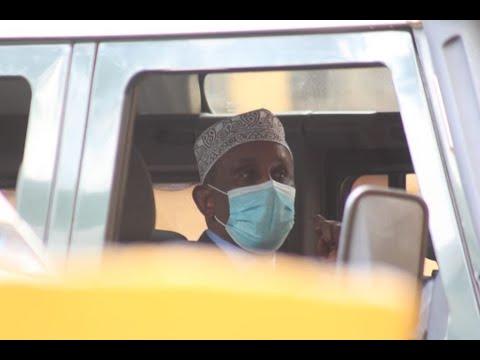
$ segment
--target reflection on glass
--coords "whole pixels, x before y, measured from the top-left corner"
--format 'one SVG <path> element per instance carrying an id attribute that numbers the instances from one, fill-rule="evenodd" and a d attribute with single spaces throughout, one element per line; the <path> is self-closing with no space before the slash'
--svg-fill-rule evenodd
<path id="1" fill-rule="evenodd" d="M 238 113 L 248 111 L 252 109 L 264 107 L 274 112 L 309 111 L 364 111 L 395 112 L 399 111 L 397 100 L 390 72 L 386 67 L 325 69 L 289 71 L 267 71 L 232 73 L 219 73 L 206 75 L 205 84 L 205 91 L 207 100 L 214 113 Z"/>

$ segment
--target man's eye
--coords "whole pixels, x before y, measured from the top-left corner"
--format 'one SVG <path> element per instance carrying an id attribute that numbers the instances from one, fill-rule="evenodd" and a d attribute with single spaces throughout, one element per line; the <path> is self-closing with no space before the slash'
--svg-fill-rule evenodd
<path id="1" fill-rule="evenodd" d="M 284 181 L 287 176 L 288 175 L 286 171 L 284 170 L 279 170 L 274 173 L 274 179 L 278 181 Z"/>
<path id="2" fill-rule="evenodd" d="M 247 171 L 240 173 L 240 178 L 243 180 L 248 180 L 252 178 L 252 173 L 248 171 Z"/>

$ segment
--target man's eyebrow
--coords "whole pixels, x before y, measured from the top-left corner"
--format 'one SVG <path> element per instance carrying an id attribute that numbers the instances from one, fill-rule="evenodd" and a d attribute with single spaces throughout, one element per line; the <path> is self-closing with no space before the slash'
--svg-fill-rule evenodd
<path id="1" fill-rule="evenodd" d="M 257 162 L 256 161 L 256 157 L 243 157 L 245 158 L 241 158 L 236 161 L 235 160 L 236 165 L 246 165 Z"/>
<path id="2" fill-rule="evenodd" d="M 234 161 L 235 166 L 245 166 L 247 165 L 254 164 L 258 161 L 256 157 L 244 157 Z M 287 156 L 283 154 L 281 155 L 277 155 L 276 154 L 275 159 L 272 160 L 272 165 L 276 165 L 285 164 L 288 160 Z"/>

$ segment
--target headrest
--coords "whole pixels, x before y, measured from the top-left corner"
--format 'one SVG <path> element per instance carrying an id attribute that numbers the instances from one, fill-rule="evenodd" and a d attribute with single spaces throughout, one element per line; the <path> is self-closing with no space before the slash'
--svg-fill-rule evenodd
<path id="1" fill-rule="evenodd" d="M 183 241 L 187 241 L 187 238 L 183 235 L 179 233 L 173 231 L 163 230 L 154 230 L 151 238 L 152 242 L 156 242 L 156 243 L 160 242 L 173 241 L 179 240 Z"/>
<path id="2" fill-rule="evenodd" d="M 118 238 L 118 242 L 149 241 L 155 226 L 155 216 L 156 218 L 155 204 L 152 183 L 148 169 L 142 157 L 137 149 L 133 148 L 131 154 L 127 175 L 127 181 L 125 191 L 122 213 L 120 219 Z"/>

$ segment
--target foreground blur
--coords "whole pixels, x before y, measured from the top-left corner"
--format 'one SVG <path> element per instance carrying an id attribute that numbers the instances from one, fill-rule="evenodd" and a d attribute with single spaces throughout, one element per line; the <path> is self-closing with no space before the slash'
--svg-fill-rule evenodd
<path id="1" fill-rule="evenodd" d="M 142 246 L 107 249 L 99 270 L 87 258 L 78 259 L 67 275 L 47 277 L 4 280 L 0 285 L 0 339 L 411 339 L 415 337 L 418 303 L 414 301 L 417 283 L 404 275 L 382 267 L 368 272 L 359 270 L 338 272 L 333 267 L 286 256 L 277 256 L 275 269 L 267 262 L 260 260 L 241 270 L 216 250 L 188 245 L 184 246 Z"/>

